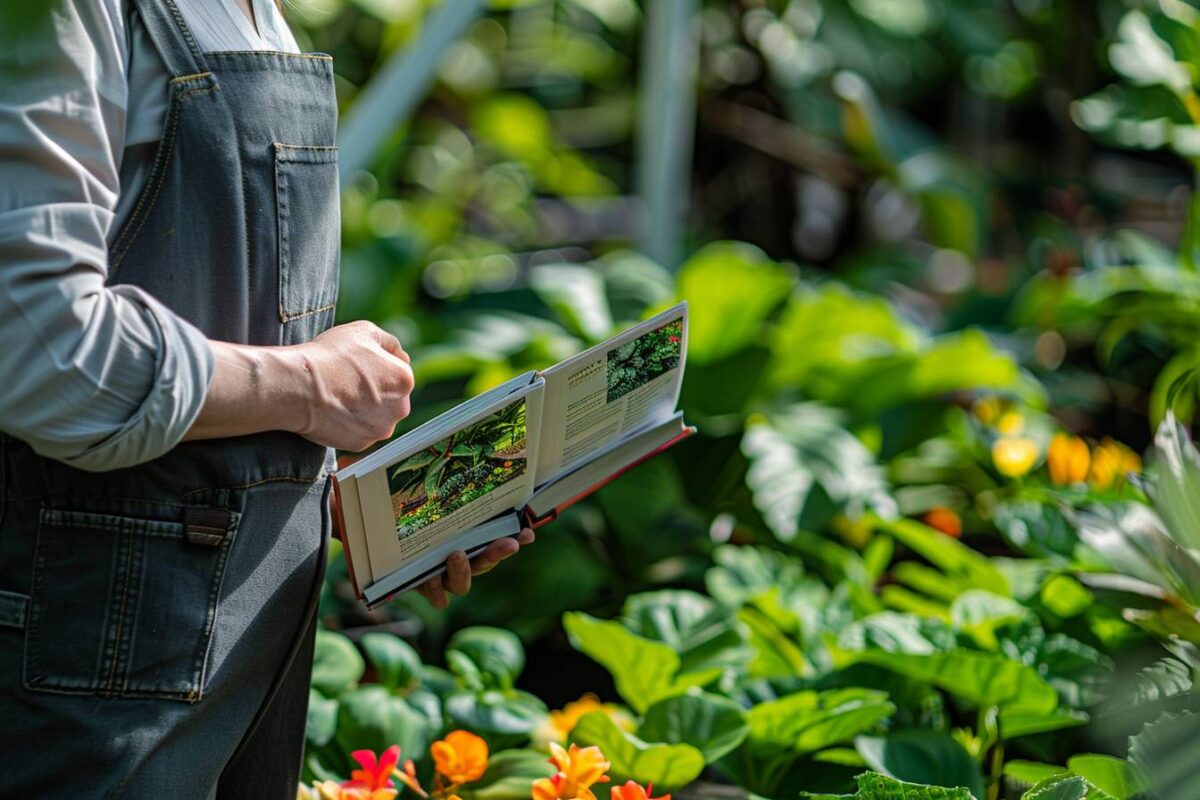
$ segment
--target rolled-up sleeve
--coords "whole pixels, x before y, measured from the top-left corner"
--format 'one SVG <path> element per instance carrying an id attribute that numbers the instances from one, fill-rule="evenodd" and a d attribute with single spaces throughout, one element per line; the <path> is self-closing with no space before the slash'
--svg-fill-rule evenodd
<path id="1" fill-rule="evenodd" d="M 87 470 L 104 471 L 148 461 L 170 450 L 185 435 L 201 409 L 213 370 L 212 350 L 204 334 L 134 286 L 106 286 L 108 239 L 119 192 L 119 157 L 123 146 L 126 100 L 124 15 L 118 0 L 58 4 L 46 30 L 0 50 L 0 430 L 30 444 L 37 452 Z"/>

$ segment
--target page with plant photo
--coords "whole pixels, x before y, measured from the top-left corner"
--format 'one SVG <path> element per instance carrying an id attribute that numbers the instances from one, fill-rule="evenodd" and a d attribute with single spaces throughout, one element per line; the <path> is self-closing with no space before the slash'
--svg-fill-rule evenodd
<path id="1" fill-rule="evenodd" d="M 626 331 L 543 372 L 546 385 L 536 484 L 540 485 L 567 472 L 604 447 L 651 424 L 673 416 L 679 397 L 686 353 L 687 305 L 685 301 Z"/>
<path id="2" fill-rule="evenodd" d="M 455 550 L 455 536 L 504 512 L 522 507 L 532 492 L 538 452 L 537 432 L 541 416 L 544 383 L 538 380 L 525 389 L 498 400 L 444 437 L 408 454 L 386 468 L 375 470 L 359 479 L 365 525 L 369 531 L 388 530 L 389 536 L 369 535 L 366 541 L 372 574 L 379 577 L 438 550 Z"/>

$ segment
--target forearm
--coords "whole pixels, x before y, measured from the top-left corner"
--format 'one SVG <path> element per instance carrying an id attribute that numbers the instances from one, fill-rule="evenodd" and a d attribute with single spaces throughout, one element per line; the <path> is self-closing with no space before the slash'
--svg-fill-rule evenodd
<path id="1" fill-rule="evenodd" d="M 302 431 L 307 425 L 305 414 L 308 374 L 303 357 L 296 347 L 261 347 L 211 341 L 215 362 L 213 377 L 200 413 L 183 439 L 190 440 L 242 436 L 270 430 Z"/>

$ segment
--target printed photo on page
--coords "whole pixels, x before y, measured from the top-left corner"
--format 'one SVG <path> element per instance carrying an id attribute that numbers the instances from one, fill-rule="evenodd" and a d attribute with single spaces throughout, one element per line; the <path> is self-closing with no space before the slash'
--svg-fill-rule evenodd
<path id="1" fill-rule="evenodd" d="M 416 557 L 459 532 L 520 506 L 531 490 L 535 459 L 531 457 L 531 447 L 536 447 L 536 424 L 541 392 L 527 392 L 456 431 L 386 468 L 363 478 L 367 482 L 379 481 L 377 490 L 368 485 L 367 492 L 386 492 L 394 525 L 394 538 L 375 538 L 368 542 L 372 572 L 381 575 Z"/>
<path id="2" fill-rule="evenodd" d="M 546 383 L 543 435 L 536 480 L 539 485 L 560 475 L 619 438 L 673 414 L 681 386 L 686 339 L 686 305 L 681 304 L 600 345 L 543 372 Z"/>

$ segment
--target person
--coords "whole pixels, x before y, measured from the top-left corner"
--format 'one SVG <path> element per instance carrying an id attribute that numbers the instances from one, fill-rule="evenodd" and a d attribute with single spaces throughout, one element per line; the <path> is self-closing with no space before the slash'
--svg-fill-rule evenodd
<path id="1" fill-rule="evenodd" d="M 408 356 L 397 338 L 366 321 L 332 326 L 337 292 L 339 233 L 335 94 L 330 56 L 300 52 L 277 7 L 265 0 L 56 0 L 36 30 L 0 50 L 0 496 L 0 797 L 294 797 L 299 774 L 325 538 L 330 532 L 329 479 L 335 448 L 358 450 L 385 439 L 408 413 L 413 380 Z M 471 565 L 461 552 L 421 591 L 437 606 L 533 537 L 495 543 Z"/>

